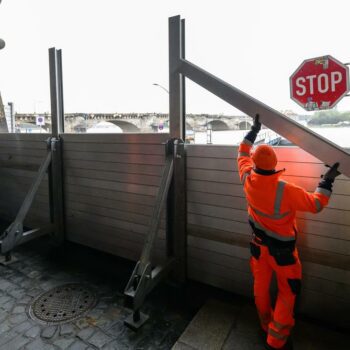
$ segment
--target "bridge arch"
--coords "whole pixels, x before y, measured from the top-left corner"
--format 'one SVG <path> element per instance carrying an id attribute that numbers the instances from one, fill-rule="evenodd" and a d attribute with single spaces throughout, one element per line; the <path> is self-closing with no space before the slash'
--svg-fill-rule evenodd
<path id="1" fill-rule="evenodd" d="M 213 120 L 208 123 L 207 124 L 207 128 L 210 124 L 213 131 L 220 131 L 229 130 L 229 129 L 228 125 L 224 122 L 220 120 Z"/>
<path id="2" fill-rule="evenodd" d="M 193 125 L 189 122 L 186 121 L 186 130 L 193 130 Z M 163 122 L 164 126 L 164 127 L 169 128 L 169 119 L 167 119 Z"/>
<path id="3" fill-rule="evenodd" d="M 132 123 L 126 121 L 118 120 L 109 120 L 107 121 L 116 125 L 122 129 L 124 133 L 139 133 L 140 131 L 140 130 L 137 126 Z"/>

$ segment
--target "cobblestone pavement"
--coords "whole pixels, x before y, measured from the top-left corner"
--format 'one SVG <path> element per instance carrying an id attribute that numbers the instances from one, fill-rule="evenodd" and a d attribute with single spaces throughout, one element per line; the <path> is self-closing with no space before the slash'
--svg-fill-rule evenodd
<path id="1" fill-rule="evenodd" d="M 134 264 L 127 261 L 80 246 L 72 244 L 68 244 L 63 254 L 48 248 L 46 240 L 40 240 L 19 248 L 16 252 L 19 261 L 5 267 L 0 265 L 0 350 L 24 350 L 59 349 L 81 350 L 86 349 L 114 349 L 118 350 L 131 349 L 170 349 L 190 321 L 197 309 L 193 307 L 189 307 L 179 300 L 177 289 L 164 284 L 155 289 L 146 303 L 143 311 L 151 316 L 150 320 L 136 333 L 124 326 L 123 321 L 131 312 L 124 307 L 123 291 L 131 272 Z M 93 309 L 79 319 L 66 324 L 50 326 L 40 324 L 30 318 L 28 314 L 28 307 L 34 297 L 59 285 L 72 282 L 87 284 L 93 288 L 98 296 L 98 303 Z"/>
<path id="2" fill-rule="evenodd" d="M 134 267 L 134 263 L 75 244 L 68 244 L 61 250 L 49 248 L 48 242 L 43 239 L 23 246 L 16 251 L 19 261 L 5 267 L 0 265 L 0 350 L 36 350 L 49 349 L 90 350 L 94 349 L 123 350 L 127 349 L 144 350 L 158 349 L 163 350 L 171 349 L 178 339 L 175 349 L 213 350 L 200 344 L 209 342 L 222 343 L 218 348 L 225 350 L 258 350 L 262 348 L 257 317 L 252 300 L 235 296 L 220 290 L 199 284 L 189 282 L 186 291 L 164 283 L 157 287 L 151 294 L 142 310 L 150 316 L 150 320 L 137 333 L 124 326 L 124 320 L 132 312 L 124 306 L 123 290 Z M 52 326 L 40 324 L 29 317 L 28 310 L 30 304 L 36 296 L 55 287 L 68 283 L 82 283 L 91 287 L 99 297 L 95 307 L 80 318 L 65 324 Z M 304 319 L 298 319 L 294 337 L 296 350 L 341 350 L 349 349 L 350 335 L 326 328 Z M 204 322 L 188 328 L 181 338 L 180 337 L 198 311 L 210 298 L 215 298 L 227 304 L 222 309 L 226 316 L 222 316 L 219 306 L 204 313 Z"/>

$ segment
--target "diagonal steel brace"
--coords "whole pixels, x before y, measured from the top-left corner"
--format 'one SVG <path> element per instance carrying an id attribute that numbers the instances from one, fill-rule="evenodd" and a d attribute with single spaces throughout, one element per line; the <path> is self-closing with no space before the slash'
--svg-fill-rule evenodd
<path id="1" fill-rule="evenodd" d="M 47 141 L 47 154 L 38 171 L 37 175 L 34 180 L 19 210 L 15 219 L 3 233 L 0 237 L 1 253 L 6 256 L 5 262 L 11 259 L 11 252 L 15 247 L 15 246 L 28 240 L 28 237 L 39 233 L 40 229 L 35 229 L 24 232 L 23 229 L 23 222 L 27 214 L 30 209 L 36 194 L 43 179 L 51 163 L 52 155 L 51 149 L 52 145 L 52 141 L 50 137 Z"/>
<path id="2" fill-rule="evenodd" d="M 142 326 L 147 320 L 148 316 L 139 311 L 142 306 L 146 297 L 157 284 L 166 276 L 173 266 L 175 259 L 169 256 L 167 261 L 164 265 L 153 268 L 150 261 L 151 256 L 154 246 L 161 218 L 161 213 L 168 196 L 169 188 L 173 177 L 174 165 L 174 160 L 180 156 L 178 151 L 179 139 L 172 139 L 167 141 L 166 146 L 166 160 L 161 182 L 157 196 L 150 225 L 140 260 L 137 263 L 125 290 L 126 301 L 132 304 L 133 314 L 125 320 L 125 324 L 132 329 L 136 330 Z"/>

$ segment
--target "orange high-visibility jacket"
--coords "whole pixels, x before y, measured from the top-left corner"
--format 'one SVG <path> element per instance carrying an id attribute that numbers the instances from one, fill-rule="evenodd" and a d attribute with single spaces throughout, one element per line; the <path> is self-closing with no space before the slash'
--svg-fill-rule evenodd
<path id="1" fill-rule="evenodd" d="M 259 174 L 252 169 L 254 164 L 250 156 L 252 144 L 249 140 L 244 139 L 239 148 L 238 163 L 240 179 L 244 185 L 244 190 L 247 198 L 249 219 L 254 225 L 257 228 L 264 231 L 269 237 L 284 241 L 294 240 L 296 231 L 296 211 L 303 211 L 316 213 L 322 210 L 328 203 L 331 191 L 318 187 L 314 193 L 310 193 L 300 187 L 279 179 L 283 171 L 268 175 Z"/>

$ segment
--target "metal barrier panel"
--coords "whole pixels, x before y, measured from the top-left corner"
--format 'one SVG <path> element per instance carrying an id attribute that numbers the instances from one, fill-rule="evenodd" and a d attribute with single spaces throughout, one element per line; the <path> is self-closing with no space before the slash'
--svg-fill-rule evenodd
<path id="1" fill-rule="evenodd" d="M 234 292 L 252 297 L 252 279 L 249 267 L 249 243 L 251 232 L 247 219 L 246 202 L 237 171 L 237 146 L 227 146 L 187 145 L 187 178 L 188 256 L 189 278 Z M 321 319 L 326 318 L 338 325 L 349 327 L 350 293 L 350 179 L 342 174 L 335 182 L 333 193 L 328 207 L 318 214 L 298 213 L 298 225 L 299 229 L 298 246 L 303 266 L 303 284 L 299 307 L 302 312 Z M 282 148 L 275 148 L 279 161 L 278 168 L 286 168 L 285 180 L 296 183 L 310 191 L 314 191 L 325 168 L 322 162 L 299 148 Z"/>
<path id="2" fill-rule="evenodd" d="M 47 146 L 46 141 L 48 134 L 0 134 L 0 219 L 7 221 L 12 221 L 16 215 L 31 184 L 47 152 Z M 31 208 L 24 222 L 25 225 L 29 227 L 42 226 L 50 223 L 50 212 L 48 186 L 48 179 L 46 174 L 45 178 L 40 186 Z"/>
<path id="3" fill-rule="evenodd" d="M 169 138 L 169 134 L 62 134 L 64 154 L 64 176 L 65 196 L 66 230 L 68 240 L 93 247 L 129 259 L 138 260 L 143 246 L 150 222 L 165 162 L 164 142 Z M 156 258 L 161 259 L 165 252 L 165 221 L 163 216 L 159 231 Z"/>

